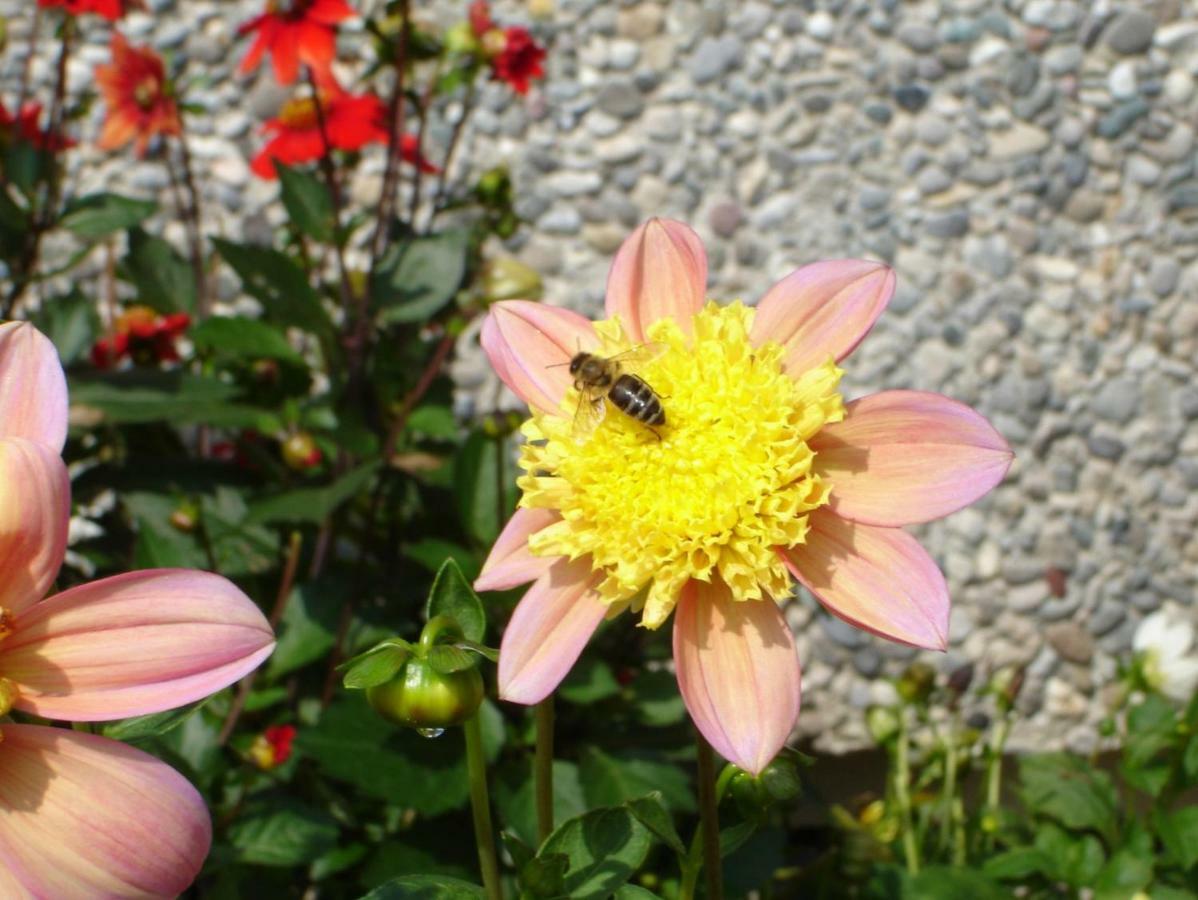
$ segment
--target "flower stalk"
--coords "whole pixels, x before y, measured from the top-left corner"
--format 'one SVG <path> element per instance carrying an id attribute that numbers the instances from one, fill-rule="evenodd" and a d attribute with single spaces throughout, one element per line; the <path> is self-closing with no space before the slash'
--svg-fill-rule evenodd
<path id="1" fill-rule="evenodd" d="M 489 801 L 485 762 L 479 717 L 477 713 L 463 724 L 466 746 L 468 776 L 475 836 L 484 887 L 488 900 L 503 900 Z"/>
<path id="2" fill-rule="evenodd" d="M 910 780 L 908 712 L 904 708 L 899 710 L 898 721 L 898 731 L 895 738 L 893 776 L 892 788 L 900 818 L 904 856 L 908 872 L 916 875 L 920 868 L 918 849 L 916 844 L 909 787 Z"/>
<path id="3" fill-rule="evenodd" d="M 706 882 L 706 897 L 710 900 L 723 900 L 723 880 L 718 813 L 719 797 L 717 793 L 714 753 L 711 746 L 701 734 L 696 731 L 696 742 L 698 761 L 698 781 L 703 853 L 702 863 Z"/>

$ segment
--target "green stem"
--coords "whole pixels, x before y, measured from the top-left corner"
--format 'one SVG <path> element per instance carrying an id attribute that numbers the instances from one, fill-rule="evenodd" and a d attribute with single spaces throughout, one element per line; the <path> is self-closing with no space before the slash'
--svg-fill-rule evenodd
<path id="1" fill-rule="evenodd" d="M 466 746 L 468 775 L 475 836 L 483 882 L 488 900 L 503 900 L 489 801 L 486 770 L 479 716 L 475 714 L 463 724 Z"/>
<path id="2" fill-rule="evenodd" d="M 899 726 L 896 738 L 894 773 L 894 794 L 900 817 L 904 854 L 908 871 L 912 874 L 918 873 L 920 866 L 913 825 L 909 785 L 910 778 L 908 729 L 906 709 L 899 711 Z"/>
<path id="3" fill-rule="evenodd" d="M 703 868 L 705 872 L 708 900 L 723 900 L 722 862 L 721 857 L 714 753 L 711 747 L 701 735 L 696 732 L 696 743 L 698 754 L 698 779 L 703 849 Z"/>
<path id="4" fill-rule="evenodd" d="M 1008 736 L 1010 725 L 1010 714 L 1004 712 L 993 736 L 987 760 L 985 817 L 991 819 L 993 827 L 985 826 L 984 844 L 988 851 L 994 847 L 994 831 L 997 826 L 1001 789 L 1001 773 L 1004 747 Z"/>
<path id="5" fill-rule="evenodd" d="M 554 830 L 553 766 L 554 738 L 554 698 L 551 694 L 536 706 L 536 738 L 534 768 L 537 824 L 539 843 L 543 843 Z"/>
<path id="6" fill-rule="evenodd" d="M 956 743 L 957 733 L 954 722 L 950 727 L 944 744 L 945 760 L 945 774 L 941 798 L 940 849 L 945 852 L 953 845 L 953 809 L 955 798 L 957 775 L 957 752 Z"/>

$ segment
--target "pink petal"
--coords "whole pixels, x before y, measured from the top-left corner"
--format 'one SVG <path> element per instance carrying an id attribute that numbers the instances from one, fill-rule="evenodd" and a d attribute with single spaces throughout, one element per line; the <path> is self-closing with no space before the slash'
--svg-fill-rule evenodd
<path id="1" fill-rule="evenodd" d="M 697 728 L 722 757 L 753 774 L 759 774 L 783 747 L 798 717 L 800 706 L 800 669 L 793 636 L 778 605 L 772 599 L 736 601 L 722 582 L 706 583 L 692 580 L 682 591 L 675 615 L 673 642 L 677 679 L 685 704 Z"/>
<path id="2" fill-rule="evenodd" d="M 810 529 L 805 543 L 780 552 L 789 569 L 833 614 L 858 627 L 888 639 L 922 648 L 944 650 L 947 642 L 950 603 L 946 583 L 938 567 L 914 537 L 901 530 L 849 522 L 826 510 L 819 510 L 809 516 Z"/>
<path id="3" fill-rule="evenodd" d="M 935 393 L 911 391 L 886 391 L 849 403 L 843 422 L 826 425 L 809 443 L 816 452 L 815 469 L 832 484 L 831 509 L 840 516 L 863 523 L 892 527 L 930 521 L 963 508 L 983 496 L 1002 480 L 1014 456 L 1008 445 L 983 416 L 967 406 Z"/>
<path id="4" fill-rule="evenodd" d="M 0 574 L 0 606 L 12 613 L 18 613 L 41 598 L 53 583 L 65 553 L 70 512 L 70 491 L 68 474 L 57 449 L 45 444 L 21 438 L 0 439 Z"/>
<path id="5" fill-rule="evenodd" d="M 619 316 L 629 335 L 636 341 L 643 341 L 646 327 L 659 318 L 672 317 L 685 333 L 690 333 L 690 318 L 702 308 L 706 298 L 707 258 L 701 239 L 689 226 L 673 220 L 653 218 L 641 225 L 625 240 L 617 253 L 608 277 L 606 296 L 607 317 Z"/>
<path id="6" fill-rule="evenodd" d="M 495 542 L 479 576 L 473 584 L 476 591 L 506 590 L 537 579 L 550 567 L 555 557 L 534 556 L 528 549 L 527 542 L 529 536 L 558 521 L 561 517 L 555 512 L 550 510 L 519 508 Z"/>
<path id="7" fill-rule="evenodd" d="M 190 703 L 214 693 L 256 668 L 274 650 L 273 632 L 260 610 L 234 584 L 219 576 L 198 571 L 161 569 L 125 574 L 82 585 L 42 601 L 17 617 L 14 633 L 0 645 L 0 671 L 18 685 L 17 708 L 53 719 L 101 721 L 157 712 Z"/>
<path id="8" fill-rule="evenodd" d="M 492 305 L 481 332 L 481 343 L 498 375 L 526 403 L 549 413 L 560 414 L 562 400 L 572 381 L 568 365 L 571 358 L 581 349 L 593 349 L 597 342 L 590 320 L 570 310 L 527 301 L 503 301 Z"/>
<path id="9" fill-rule="evenodd" d="M 51 341 L 29 324 L 21 322 L 9 322 L 0 325 L 0 437 L 20 437 L 46 444 L 56 451 L 62 451 L 67 431 L 68 402 L 65 377 L 57 351 Z"/>
<path id="10" fill-rule="evenodd" d="M 90 898 L 175 897 L 188 887 L 197 875 L 211 844 L 211 826 L 204 800 L 190 783 L 167 765 L 141 751 L 99 736 L 50 727 L 4 724 L 0 752 L 0 874 L 0 894 L 7 898 Z"/>
<path id="11" fill-rule="evenodd" d="M 572 562 L 560 558 L 533 584 L 517 606 L 502 638 L 498 669 L 499 696 L 504 700 L 529 705 L 538 703 L 555 689 L 578 658 L 590 637 L 608 611 L 608 607 L 592 589 L 597 576 L 593 575 L 588 557 Z"/>
<path id="12" fill-rule="evenodd" d="M 868 332 L 889 301 L 895 286 L 895 275 L 887 265 L 873 261 L 845 259 L 823 261 L 801 267 L 771 287 L 758 305 L 751 336 L 755 343 L 770 341 L 782 344 L 786 350 L 785 369 L 796 376 L 831 358 L 840 361 L 853 350 Z"/>

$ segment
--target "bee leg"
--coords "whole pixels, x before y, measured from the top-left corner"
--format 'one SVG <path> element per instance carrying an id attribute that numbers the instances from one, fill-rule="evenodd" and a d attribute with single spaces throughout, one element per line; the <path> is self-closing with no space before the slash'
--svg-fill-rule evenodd
<path id="1" fill-rule="evenodd" d="M 645 427 L 654 435 L 658 442 L 662 442 L 662 437 L 660 433 L 654 428 L 650 426 L 646 425 Z"/>

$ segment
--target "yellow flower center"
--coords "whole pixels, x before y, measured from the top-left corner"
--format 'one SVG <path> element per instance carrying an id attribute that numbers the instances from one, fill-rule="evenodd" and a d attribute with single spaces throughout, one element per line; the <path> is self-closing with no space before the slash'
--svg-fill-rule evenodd
<path id="1" fill-rule="evenodd" d="M 805 442 L 825 424 L 843 418 L 843 403 L 837 389 L 842 372 L 831 359 L 794 379 L 782 370 L 782 346 L 771 342 L 754 347 L 749 336 L 755 311 L 738 303 L 725 307 L 709 304 L 693 318 L 693 334 L 688 339 L 671 318 L 650 325 L 646 339 L 665 348 L 658 358 L 629 370 L 646 381 L 660 397 L 667 423 L 652 430 L 609 405 L 605 419 L 590 436 L 578 441 L 573 422 L 580 392 L 568 390 L 560 416 L 535 412 L 522 429 L 528 439 L 521 453 L 523 507 L 557 509 L 563 520 L 531 536 L 528 546 L 535 555 L 590 557 L 593 569 L 603 575 L 597 590 L 614 609 L 643 609 L 642 624 L 655 629 L 667 619 L 685 582 L 721 577 L 738 601 L 787 595 L 791 580 L 775 549 L 803 543 L 807 530 L 807 513 L 827 502 L 830 486 L 811 471 L 814 454 Z M 595 323 L 601 344 L 595 353 L 609 358 L 633 347 L 617 319 Z"/>
<path id="2" fill-rule="evenodd" d="M 285 102 L 280 111 L 278 118 L 287 128 L 295 130 L 311 129 L 317 127 L 319 123 L 317 115 L 315 101 L 311 98 L 303 97 L 301 98 L 293 98 Z"/>

